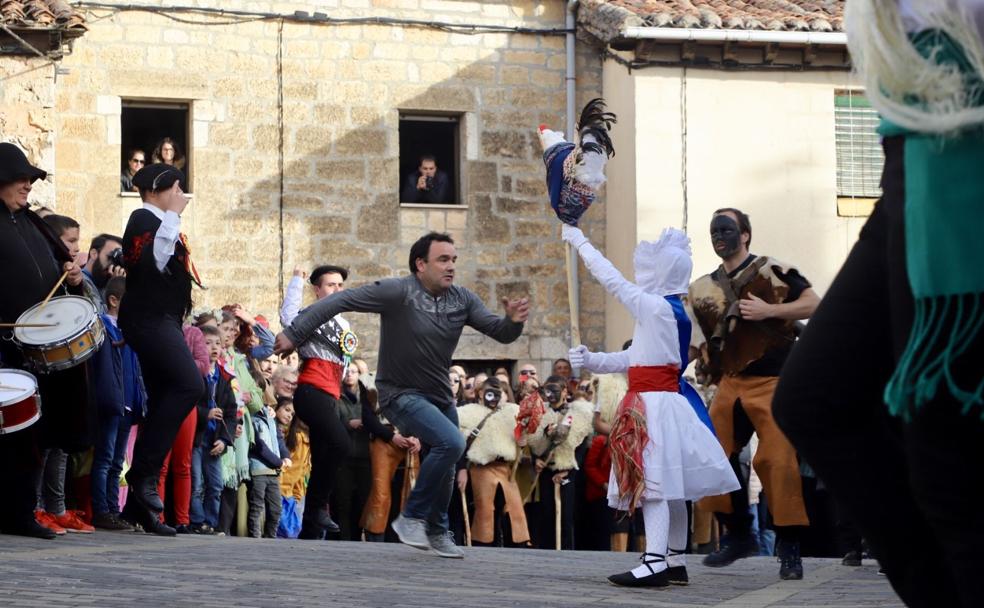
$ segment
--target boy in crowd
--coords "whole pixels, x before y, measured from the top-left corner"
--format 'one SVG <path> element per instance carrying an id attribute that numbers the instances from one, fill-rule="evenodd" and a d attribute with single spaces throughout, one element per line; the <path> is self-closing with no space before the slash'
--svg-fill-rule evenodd
<path id="1" fill-rule="evenodd" d="M 92 361 L 92 374 L 98 421 L 98 431 L 93 453 L 91 477 L 92 525 L 97 528 L 112 530 L 132 530 L 131 526 L 119 517 L 119 487 L 127 443 L 132 425 L 143 416 L 146 396 L 136 355 L 125 343 L 117 324 L 119 306 L 125 292 L 125 278 L 113 276 L 105 286 L 105 312 L 100 315 L 106 331 L 106 340 Z"/>
<path id="2" fill-rule="evenodd" d="M 198 428 L 192 460 L 193 493 L 190 508 L 191 532 L 199 534 L 214 534 L 219 523 L 220 498 L 223 490 L 223 475 L 220 457 L 233 442 L 236 432 L 238 406 L 231 385 L 231 377 L 218 362 L 223 350 L 223 338 L 220 330 L 213 326 L 205 325 L 200 328 L 204 336 L 210 363 L 209 373 L 205 377 L 206 392 L 198 406 Z"/>
<path id="3" fill-rule="evenodd" d="M 287 468 L 292 464 L 283 434 L 278 429 L 275 411 L 268 406 L 260 409 L 252 418 L 255 440 L 250 449 L 250 468 L 248 522 L 249 537 L 261 538 L 261 519 L 263 523 L 262 530 L 262 538 L 276 538 L 282 509 L 280 483 L 279 477 L 281 469 Z"/>

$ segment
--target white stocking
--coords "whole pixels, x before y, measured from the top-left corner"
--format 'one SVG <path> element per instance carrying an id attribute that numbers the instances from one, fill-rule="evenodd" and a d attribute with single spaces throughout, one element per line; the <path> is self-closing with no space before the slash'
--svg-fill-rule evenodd
<path id="1" fill-rule="evenodd" d="M 669 512 L 669 523 L 667 563 L 669 567 L 686 566 L 686 560 L 685 555 L 689 524 L 685 500 L 674 500 L 668 502 Z"/>
<path id="2" fill-rule="evenodd" d="M 670 520 L 670 514 L 667 501 L 663 500 L 645 500 L 642 505 L 646 536 L 646 553 L 665 556 L 667 552 L 668 535 Z M 656 563 L 643 564 L 632 570 L 632 574 L 638 579 L 666 569 L 668 565 L 661 561 Z M 645 560 L 650 556 L 644 556 Z"/>

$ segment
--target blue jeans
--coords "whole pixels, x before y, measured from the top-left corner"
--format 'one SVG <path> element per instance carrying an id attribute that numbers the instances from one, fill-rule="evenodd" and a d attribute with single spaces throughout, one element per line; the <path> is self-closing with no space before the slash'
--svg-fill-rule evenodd
<path id="1" fill-rule="evenodd" d="M 189 508 L 189 517 L 191 524 L 196 525 L 207 524 L 213 528 L 217 528 L 219 520 L 220 499 L 223 486 L 223 479 L 221 463 L 221 456 L 213 456 L 209 453 L 211 449 L 211 443 L 204 441 L 193 449 L 192 460 L 192 495 Z"/>
<path id="2" fill-rule="evenodd" d="M 93 460 L 91 468 L 91 498 L 93 513 L 119 513 L 119 493 L 120 481 L 125 455 L 127 443 L 132 425 L 132 414 L 127 412 L 123 415 L 100 415 L 98 433 L 93 452 Z"/>
<path id="3" fill-rule="evenodd" d="M 427 520 L 428 534 L 441 534 L 448 531 L 449 524 L 447 512 L 453 488 L 456 464 L 464 452 L 465 442 L 458 428 L 458 418 L 456 409 L 452 404 L 442 408 L 432 403 L 425 397 L 415 394 L 405 394 L 394 399 L 380 412 L 400 430 L 401 434 L 418 438 L 426 449 L 426 454 L 422 459 L 416 484 L 406 502 L 402 513 L 404 517 Z"/>

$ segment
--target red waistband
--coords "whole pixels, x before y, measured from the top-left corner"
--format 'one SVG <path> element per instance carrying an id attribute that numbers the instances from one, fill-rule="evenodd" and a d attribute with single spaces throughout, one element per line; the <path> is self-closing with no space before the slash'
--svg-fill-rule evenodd
<path id="1" fill-rule="evenodd" d="M 638 393 L 658 391 L 665 392 L 679 392 L 679 367 L 675 365 L 665 365 L 663 366 L 638 366 L 630 367 L 628 371 L 629 391 Z"/>
<path id="2" fill-rule="evenodd" d="M 343 369 L 341 364 L 321 359 L 305 359 L 302 363 L 300 373 L 297 380 L 298 384 L 308 384 L 331 395 L 337 399 L 340 398 L 340 393 Z"/>

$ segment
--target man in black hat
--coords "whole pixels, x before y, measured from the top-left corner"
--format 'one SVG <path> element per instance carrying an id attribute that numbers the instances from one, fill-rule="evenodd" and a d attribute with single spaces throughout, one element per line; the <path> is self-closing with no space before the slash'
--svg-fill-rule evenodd
<path id="1" fill-rule="evenodd" d="M 193 281 L 200 286 L 186 240 L 180 232 L 180 216 L 190 201 L 183 192 L 184 174 L 174 166 L 154 163 L 138 171 L 132 178 L 143 200 L 143 206 L 131 214 L 124 235 L 123 254 L 126 271 L 126 296 L 121 304 L 119 325 L 127 342 L 138 355 L 148 396 L 148 415 L 135 447 L 133 462 L 126 478 L 131 489 L 122 516 L 132 523 L 141 525 L 147 532 L 170 536 L 176 531 L 158 520 L 164 506 L 156 489 L 161 467 L 181 424 L 204 392 L 204 383 L 183 336 L 182 321 L 191 309 L 191 287 Z"/>
<path id="2" fill-rule="evenodd" d="M 0 300 L 0 322 L 14 323 L 24 311 L 42 301 L 57 283 L 63 273 L 67 273 L 64 283 L 69 291 L 81 294 L 82 272 L 61 241 L 44 221 L 28 208 L 28 197 L 34 181 L 46 178 L 46 172 L 31 165 L 19 147 L 9 143 L 0 143 L 0 197 L 5 207 L 0 213 L 0 282 L 4 287 L 4 295 Z M 78 395 L 85 395 L 84 381 L 79 367 L 37 378 L 44 405 L 42 423 L 0 437 L 0 485 L 6 494 L 0 502 L 0 529 L 5 533 L 53 539 L 55 534 L 34 520 L 36 497 L 34 480 L 39 468 L 38 445 L 45 447 L 57 442 L 60 447 L 69 447 L 55 436 L 66 428 L 59 424 L 63 418 L 61 407 L 78 404 Z M 10 341 L 0 339 L 0 357 L 4 367 L 25 368 L 20 351 Z M 74 395 L 67 402 L 63 397 L 69 388 Z"/>

